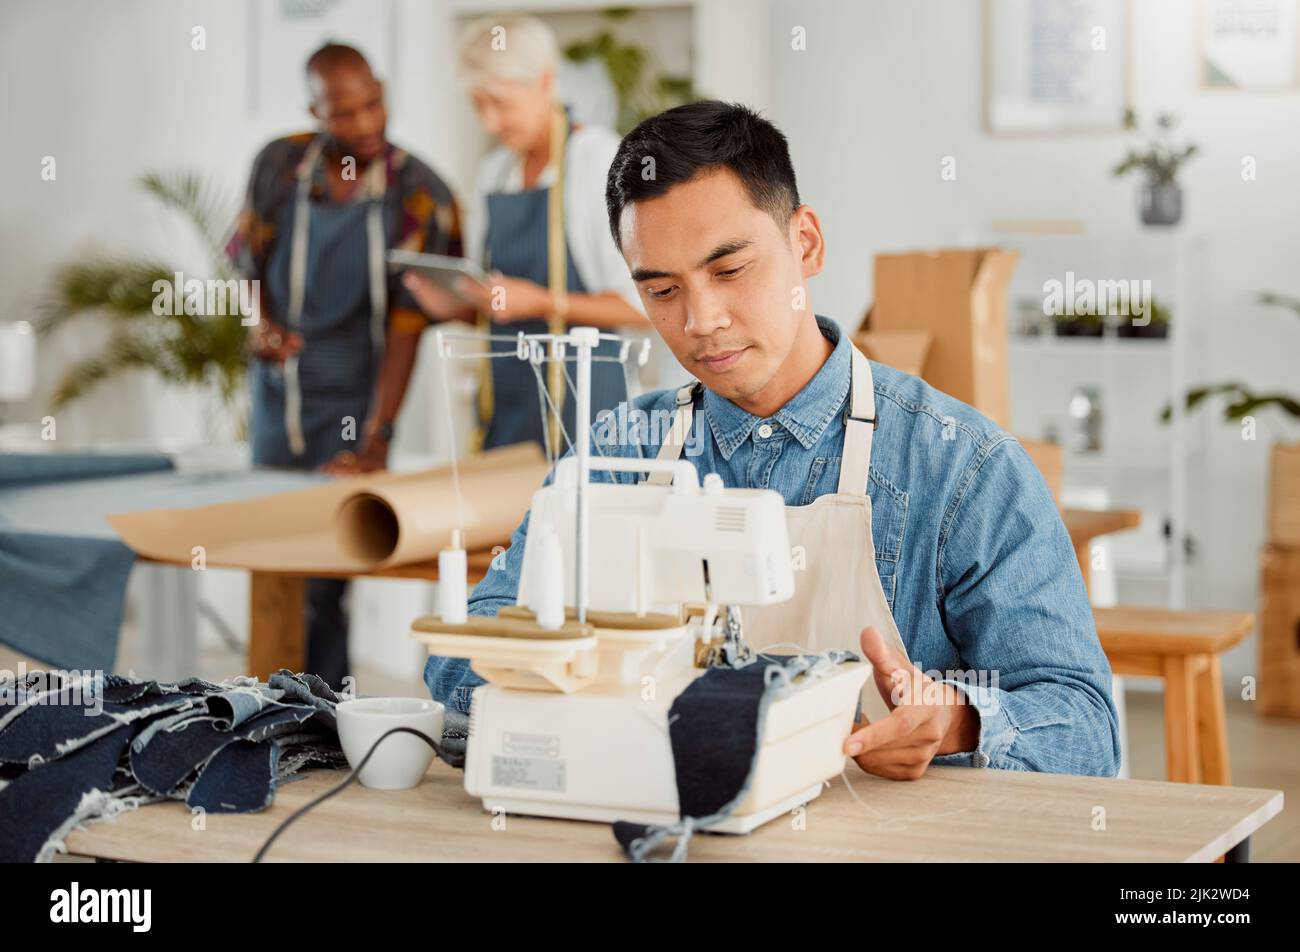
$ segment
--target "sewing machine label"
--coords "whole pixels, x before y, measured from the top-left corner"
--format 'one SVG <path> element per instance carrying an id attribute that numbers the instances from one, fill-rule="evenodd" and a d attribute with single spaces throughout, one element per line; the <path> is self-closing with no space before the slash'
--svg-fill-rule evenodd
<path id="1" fill-rule="evenodd" d="M 565 791 L 565 762 L 561 760 L 526 757 L 494 755 L 492 759 L 492 785 L 498 786 L 561 792 Z"/>
<path id="2" fill-rule="evenodd" d="M 555 735 L 545 735 L 513 732 L 507 731 L 502 734 L 502 752 L 511 755 L 554 758 L 559 757 L 559 737 Z"/>

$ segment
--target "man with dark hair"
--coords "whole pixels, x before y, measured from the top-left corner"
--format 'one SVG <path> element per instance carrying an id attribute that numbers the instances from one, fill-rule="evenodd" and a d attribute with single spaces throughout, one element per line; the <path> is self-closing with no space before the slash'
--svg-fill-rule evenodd
<path id="1" fill-rule="evenodd" d="M 246 203 L 227 251 L 246 279 L 260 280 L 260 322 L 250 330 L 253 464 L 326 470 L 339 475 L 382 469 L 415 359 L 420 333 L 429 321 L 385 265 L 384 254 L 393 247 L 461 255 L 460 217 L 450 190 L 427 165 L 387 141 L 383 87 L 358 49 L 329 43 L 310 56 L 306 70 L 311 112 L 320 130 L 279 139 L 266 146 L 254 161 Z M 347 671 L 347 620 L 342 607 L 345 581 L 313 578 L 307 585 L 307 669 L 338 688 Z"/>
<path id="2" fill-rule="evenodd" d="M 728 167 L 738 176 L 753 206 L 770 215 L 782 230 L 801 205 L 795 175 L 784 134 L 743 105 L 704 101 L 669 110 L 638 125 L 623 140 L 607 177 L 606 201 L 612 235 L 617 248 L 623 249 L 619 217 L 625 204 L 656 198 L 705 170 Z"/>
<path id="3" fill-rule="evenodd" d="M 785 138 L 773 125 L 743 106 L 703 101 L 669 110 L 640 124 L 623 139 L 607 178 L 609 222 L 654 327 L 696 381 L 678 390 L 645 394 L 597 424 L 595 436 L 605 453 L 691 459 L 702 475 L 716 471 L 728 487 L 769 488 L 783 494 L 796 561 L 796 594 L 788 603 L 744 612 L 744 636 L 756 648 L 795 643 L 807 650 L 855 649 L 873 665 L 874 680 L 861 697 L 864 719 L 845 741 L 845 750 L 864 770 L 890 778 L 915 779 L 932 763 L 1112 776 L 1118 767 L 1119 744 L 1109 665 L 1100 647 L 1082 578 L 1071 544 L 1043 478 L 1018 443 L 981 414 L 914 377 L 866 359 L 833 322 L 812 312 L 807 283 L 823 269 L 825 244 L 817 214 L 800 200 Z M 527 518 L 471 599 L 471 613 L 492 614 L 516 598 Z M 457 659 L 432 659 L 425 678 L 434 696 L 448 701 L 450 728 L 459 729 L 478 677 Z"/>

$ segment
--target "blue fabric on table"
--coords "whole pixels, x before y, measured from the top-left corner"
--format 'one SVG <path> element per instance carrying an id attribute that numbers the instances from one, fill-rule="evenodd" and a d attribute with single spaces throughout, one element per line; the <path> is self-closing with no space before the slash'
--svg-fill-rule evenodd
<path id="1" fill-rule="evenodd" d="M 173 469 L 171 457 L 159 454 L 31 453 L 7 453 L 0 456 L 0 490 L 20 485 L 43 484 L 61 481 L 117 476 Z"/>
<path id="2" fill-rule="evenodd" d="M 209 473 L 175 471 L 169 458 L 157 455 L 119 456 L 88 454 L 9 454 L 0 456 L 0 630 L 0 642 L 55 668 L 111 672 L 116 657 L 124 593 L 135 555 L 115 534 L 105 520 L 106 515 L 160 508 L 183 508 L 240 500 L 276 492 L 308 488 L 330 478 L 321 474 L 267 470 Z"/>
<path id="3" fill-rule="evenodd" d="M 31 532 L 8 531 L 0 513 L 0 591 L 5 610 L 0 615 L 0 641 L 27 655 L 53 665 L 101 670 L 110 669 L 115 658 L 124 589 L 135 555 L 116 539 L 72 539 Z M 0 494 L 27 487 L 172 469 L 170 458 L 160 455 L 45 454 L 6 454 L 0 457 Z"/>
<path id="4" fill-rule="evenodd" d="M 2 532 L 0 536 L 0 571 L 4 608 L 0 616 L 0 641 L 23 654 L 58 667 L 111 671 L 116 657 L 124 591 L 136 555 L 119 541 L 88 539 L 69 540 L 38 534 Z"/>
<path id="5" fill-rule="evenodd" d="M 338 742 L 335 709 L 340 699 L 317 677 L 280 670 L 266 682 L 240 677 L 217 685 L 194 678 L 174 684 L 98 675 L 83 678 L 74 672 L 31 672 L 20 678 L 0 671 L 0 862 L 45 860 L 61 847 L 63 838 L 78 825 L 111 817 L 126 809 L 168 799 L 184 800 L 190 809 L 225 814 L 260 810 L 272 803 L 277 785 L 293 779 L 302 767 L 314 764 L 343 769 L 347 763 Z M 251 698 L 253 703 L 231 703 L 233 698 Z"/>

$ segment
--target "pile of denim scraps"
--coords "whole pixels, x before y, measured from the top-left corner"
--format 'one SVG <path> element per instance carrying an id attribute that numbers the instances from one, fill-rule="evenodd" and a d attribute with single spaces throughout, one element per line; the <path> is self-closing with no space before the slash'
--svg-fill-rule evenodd
<path id="1" fill-rule="evenodd" d="M 258 812 L 271 804 L 277 785 L 293 778 L 306 765 L 347 768 L 337 735 L 335 708 L 340 699 L 320 677 L 281 670 L 264 683 L 246 676 L 215 684 L 195 678 L 169 683 L 85 672 L 32 672 L 20 677 L 0 671 L 0 862 L 48 861 L 70 832 L 88 822 L 110 819 L 123 811 L 165 800 L 183 800 L 191 809 L 217 813 Z"/>

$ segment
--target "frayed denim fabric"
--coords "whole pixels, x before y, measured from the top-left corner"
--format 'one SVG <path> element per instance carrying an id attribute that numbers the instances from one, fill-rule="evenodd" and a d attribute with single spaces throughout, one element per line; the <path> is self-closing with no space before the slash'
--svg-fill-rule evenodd
<path id="1" fill-rule="evenodd" d="M 245 676 L 216 684 L 193 678 L 175 684 L 72 672 L 32 672 L 21 678 L 0 679 L 0 861 L 45 861 L 61 850 L 66 834 L 86 823 L 105 820 L 141 805 L 171 799 L 184 800 L 193 812 L 238 813 L 259 811 L 272 803 L 277 785 L 294 779 L 301 768 L 313 764 L 342 769 L 348 766 L 337 737 L 335 708 L 340 699 L 319 677 L 280 670 L 265 683 Z"/>
<path id="2" fill-rule="evenodd" d="M 654 826 L 617 821 L 612 832 L 632 862 L 649 862 L 656 847 L 670 837 L 678 837 L 670 862 L 685 862 L 688 844 L 695 831 L 705 830 L 731 815 L 750 791 L 768 708 L 773 700 L 801 674 L 813 680 L 839 664 L 860 659 L 850 652 L 832 651 L 817 655 L 774 656 L 761 654 L 741 667 L 712 667 L 691 683 L 674 701 L 669 710 L 669 733 L 673 756 L 681 820 L 675 824 Z"/>

